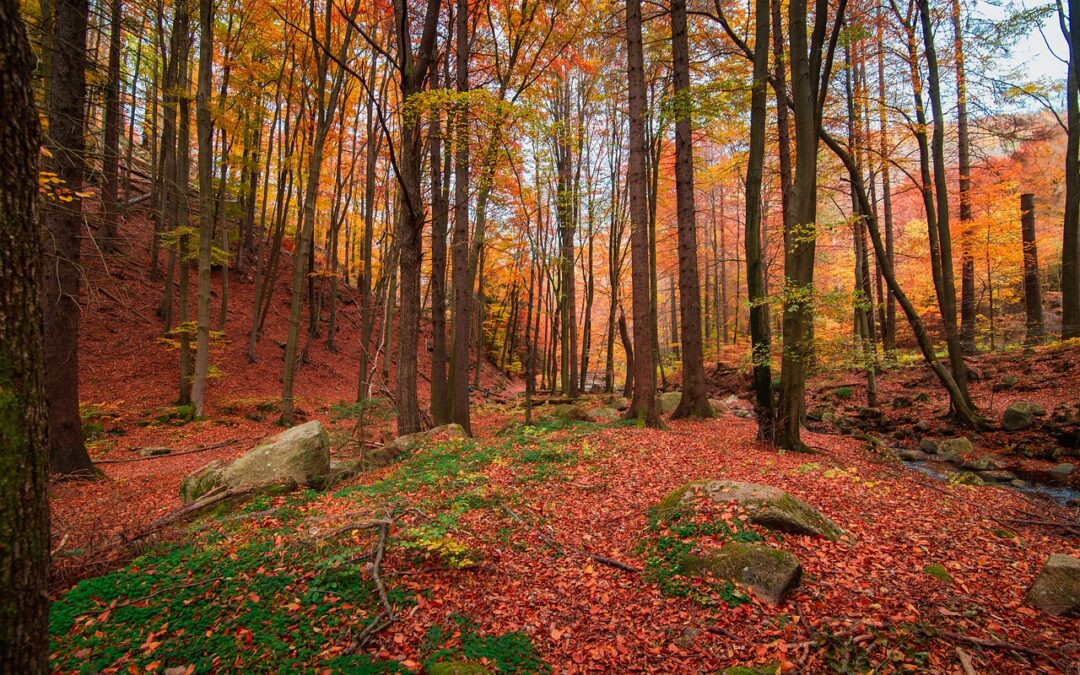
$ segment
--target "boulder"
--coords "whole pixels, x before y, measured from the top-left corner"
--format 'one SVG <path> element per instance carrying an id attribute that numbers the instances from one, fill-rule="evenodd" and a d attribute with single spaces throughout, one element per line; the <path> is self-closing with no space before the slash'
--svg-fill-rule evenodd
<path id="1" fill-rule="evenodd" d="M 468 438 L 462 426 L 455 424 L 448 424 L 435 427 L 426 431 L 401 436 L 378 448 L 372 449 L 365 453 L 362 461 L 365 468 L 370 469 L 386 466 L 401 459 L 416 450 L 429 440 L 450 440 Z"/>
<path id="2" fill-rule="evenodd" d="M 1052 554 L 1045 562 L 1038 576 L 1028 591 L 1026 597 L 1028 603 L 1049 614 L 1057 616 L 1070 615 L 1080 615 L 1080 558 L 1061 554 Z"/>
<path id="3" fill-rule="evenodd" d="M 716 551 L 689 553 L 683 557 L 682 566 L 685 574 L 707 574 L 719 579 L 729 580 L 749 586 L 755 595 L 771 604 L 779 604 L 788 592 L 798 586 L 802 575 L 801 564 L 793 554 L 764 545 L 733 542 Z"/>
<path id="4" fill-rule="evenodd" d="M 1056 481 L 1061 482 L 1065 482 L 1074 470 L 1074 465 L 1070 463 L 1060 463 L 1047 470 L 1047 474 Z"/>
<path id="5" fill-rule="evenodd" d="M 939 450 L 939 446 L 938 442 L 928 438 L 922 438 L 919 443 L 918 449 L 923 452 L 929 454 L 937 454 Z"/>
<path id="6" fill-rule="evenodd" d="M 611 396 L 604 402 L 607 406 L 618 411 L 624 411 L 630 408 L 630 399 L 620 396 Z"/>
<path id="7" fill-rule="evenodd" d="M 1001 483 L 1011 483 L 1017 479 L 1016 475 L 1009 471 L 1005 470 L 987 470 L 978 472 L 979 476 L 986 481 Z"/>
<path id="8" fill-rule="evenodd" d="M 1008 390 L 1014 388 L 1019 382 L 1019 377 L 1013 373 L 1005 375 L 991 387 L 993 391 L 998 392 Z"/>
<path id="9" fill-rule="evenodd" d="M 670 414 L 677 408 L 681 400 L 681 392 L 664 392 L 659 395 L 657 400 L 660 411 L 663 414 Z"/>
<path id="10" fill-rule="evenodd" d="M 739 481 L 702 479 L 690 482 L 669 494 L 660 502 L 658 510 L 661 517 L 668 518 L 687 508 L 692 508 L 692 504 L 699 499 L 706 499 L 716 504 L 722 504 L 734 501 L 747 510 L 751 523 L 769 529 L 802 535 L 820 536 L 830 540 L 837 540 L 844 531 L 824 515 L 806 503 L 773 486 Z"/>
<path id="11" fill-rule="evenodd" d="M 928 454 L 919 450 L 904 449 L 899 452 L 899 458 L 905 461 L 924 461 L 930 458 Z"/>
<path id="12" fill-rule="evenodd" d="M 913 401 L 910 397 L 901 395 L 893 398 L 892 403 L 892 407 L 895 409 L 905 409 L 910 407 L 913 405 Z"/>
<path id="13" fill-rule="evenodd" d="M 965 454 L 973 452 L 973 446 L 970 440 L 965 436 L 953 437 L 955 438 L 944 439 L 938 442 L 938 452 L 943 453 L 953 452 L 954 453 Z"/>
<path id="14" fill-rule="evenodd" d="M 1045 410 L 1040 404 L 1024 401 L 1018 401 L 1011 404 L 1005 411 L 1002 418 L 1002 425 L 1005 430 L 1016 431 L 1026 429 L 1030 427 L 1034 424 L 1034 418 L 1037 416 L 1045 415 Z"/>
<path id="15" fill-rule="evenodd" d="M 1004 465 L 990 457 L 980 457 L 965 461 L 961 464 L 960 469 L 967 471 L 981 472 L 992 471 L 1002 469 Z"/>
<path id="16" fill-rule="evenodd" d="M 328 435 L 317 420 L 292 427 L 228 463 L 218 460 L 211 462 L 190 475 L 182 483 L 180 491 L 181 502 L 187 506 L 215 488 L 226 487 L 233 489 L 260 487 L 275 484 L 319 486 L 330 472 Z"/>
<path id="17" fill-rule="evenodd" d="M 555 406 L 543 416 L 571 421 L 587 421 L 588 417 L 588 413 L 583 407 L 574 404 L 564 403 Z"/>
<path id="18" fill-rule="evenodd" d="M 617 409 L 606 407 L 593 409 L 588 411 L 587 420 L 590 422 L 601 424 L 613 422 L 620 419 L 621 415 Z"/>
<path id="19" fill-rule="evenodd" d="M 960 471 L 949 476 L 947 480 L 950 484 L 959 485 L 982 486 L 986 485 L 986 482 L 977 474 L 966 471 Z"/>

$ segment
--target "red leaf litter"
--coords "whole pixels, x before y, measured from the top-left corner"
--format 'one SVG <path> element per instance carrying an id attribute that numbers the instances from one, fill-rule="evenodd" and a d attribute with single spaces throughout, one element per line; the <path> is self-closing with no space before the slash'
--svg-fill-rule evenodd
<path id="1" fill-rule="evenodd" d="M 874 457 L 860 440 L 808 431 L 806 439 L 820 454 L 782 454 L 755 442 L 755 422 L 724 414 L 713 420 L 672 422 L 665 431 L 615 427 L 568 438 L 569 447 L 589 450 L 588 459 L 563 467 L 558 477 L 523 483 L 519 465 L 497 461 L 480 468 L 492 491 L 509 497 L 523 520 L 541 523 L 559 543 L 643 568 L 640 542 L 647 534 L 647 511 L 672 490 L 693 479 L 714 477 L 774 484 L 820 509 L 848 533 L 837 543 L 789 534 L 774 540 L 798 557 L 804 567 L 804 582 L 781 607 L 755 601 L 733 608 L 666 596 L 644 574 L 620 571 L 573 553 L 558 555 L 532 530 L 513 521 L 497 508 L 469 510 L 461 519 L 462 538 L 482 553 L 483 563 L 467 571 L 413 566 L 407 555 L 390 548 L 383 572 L 393 585 L 416 593 L 418 604 L 365 648 L 377 656 L 417 664 L 425 631 L 456 613 L 468 614 L 485 632 L 525 631 L 555 672 L 714 672 L 727 666 L 778 663 L 784 671 L 827 672 L 840 666 L 828 661 L 820 636 L 830 635 L 840 644 L 870 644 L 876 660 L 908 646 L 901 641 L 886 642 L 879 637 L 913 624 L 999 645 L 989 649 L 958 639 L 925 639 L 919 644 L 930 653 L 918 670 L 961 673 L 957 647 L 970 656 L 977 672 L 1076 672 L 1080 666 L 1080 619 L 1050 617 L 1024 605 L 1024 595 L 1049 553 L 1080 555 L 1080 539 L 1037 525 L 1003 521 L 1025 512 L 1039 518 L 1076 518 L 1068 509 L 1005 488 L 950 485 Z M 142 425 L 175 398 L 176 352 L 155 341 L 160 327 L 139 317 L 153 317 L 162 284 L 147 280 L 144 253 L 131 250 L 119 261 L 86 255 L 90 287 L 84 299 L 81 396 L 106 412 L 106 438 L 116 441 L 96 458 L 132 458 L 138 448 L 166 446 L 181 450 L 238 438 L 234 445 L 176 457 L 101 465 L 106 480 L 54 483 L 51 488 L 56 558 L 53 583 L 58 592 L 76 580 L 118 565 L 117 552 L 104 543 L 179 507 L 177 489 L 183 476 L 211 460 L 235 457 L 261 437 L 276 431 L 272 412 L 264 422 L 246 418 L 253 402 L 278 398 L 288 272 L 283 270 L 255 365 L 245 359 L 253 285 L 232 279 L 227 341 L 211 359 L 222 375 L 210 384 L 208 419 L 178 427 Z M 298 379 L 299 406 L 309 419 L 331 420 L 329 405 L 355 398 L 358 309 L 346 304 L 335 355 L 313 340 Z M 344 513 L 356 501 L 327 494 L 310 505 L 329 514 Z M 508 416 L 493 413 L 477 421 L 480 442 L 489 441 Z M 1023 658 L 999 646 L 1010 641 L 1052 657 Z M 937 580 L 923 570 L 929 563 L 944 566 L 953 583 Z M 494 390 L 502 384 L 494 371 L 485 371 L 485 386 Z M 419 504 L 430 487 L 402 496 Z M 357 478 L 358 484 L 376 481 L 387 469 Z M 387 425 L 373 431 L 375 438 L 391 435 Z M 123 305 L 98 290 L 104 285 Z M 1068 391 L 1049 394 L 1067 401 Z"/>

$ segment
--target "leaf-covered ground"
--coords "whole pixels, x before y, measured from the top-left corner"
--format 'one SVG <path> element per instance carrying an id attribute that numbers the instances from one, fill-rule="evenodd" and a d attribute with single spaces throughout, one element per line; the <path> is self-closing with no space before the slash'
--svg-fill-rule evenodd
<path id="1" fill-rule="evenodd" d="M 1051 514 L 1058 508 L 1003 488 L 946 485 L 876 458 L 861 442 L 837 436 L 810 435 L 821 455 L 779 454 L 753 442 L 754 423 L 728 414 L 709 421 L 671 423 L 665 431 L 553 422 L 498 431 L 512 411 L 488 409 L 477 440 L 433 443 L 401 463 L 362 477 L 328 492 L 261 496 L 237 510 L 208 514 L 116 572 L 84 581 L 62 596 L 53 609 L 54 664 L 59 671 L 275 671 L 298 668 L 348 672 L 416 671 L 440 661 L 464 660 L 509 672 L 714 671 L 728 666 L 774 664 L 807 672 L 921 670 L 960 672 L 961 653 L 981 672 L 1076 669 L 1080 658 L 1080 620 L 1047 617 L 1023 605 L 1023 594 L 1049 552 L 1080 554 L 1080 541 L 1006 520 L 1026 513 Z M 733 513 L 720 514 L 717 527 L 660 524 L 650 511 L 671 490 L 702 476 L 776 484 L 819 508 L 849 533 L 838 542 L 758 531 Z M 705 537 L 759 539 L 794 553 L 805 567 L 802 587 L 780 608 L 764 605 L 736 586 L 682 576 L 672 553 L 685 544 L 689 529 Z M 387 517 L 394 520 L 381 571 L 397 619 L 366 643 L 358 639 L 380 609 L 370 570 L 378 532 L 341 527 Z M 117 465 L 146 473 L 177 458 Z M 632 573 L 603 564 L 581 552 L 613 559 L 640 570 Z M 1005 649 L 1006 641 L 1022 644 L 1027 653 Z"/>

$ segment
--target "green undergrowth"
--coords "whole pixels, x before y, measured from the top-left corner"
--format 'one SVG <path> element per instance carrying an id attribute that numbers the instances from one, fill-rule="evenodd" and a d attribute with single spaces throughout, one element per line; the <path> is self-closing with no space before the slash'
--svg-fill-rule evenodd
<path id="1" fill-rule="evenodd" d="M 739 592 L 731 582 L 707 583 L 693 577 L 692 570 L 688 568 L 687 561 L 703 540 L 719 545 L 729 542 L 757 542 L 763 539 L 757 531 L 733 526 L 722 520 L 694 520 L 692 512 L 684 510 L 673 511 L 654 508 L 649 513 L 647 535 L 638 546 L 645 560 L 645 578 L 656 585 L 664 595 L 688 598 L 699 604 L 709 606 L 722 602 L 734 607 L 749 601 L 748 597 Z"/>
<path id="2" fill-rule="evenodd" d="M 427 517 L 408 519 L 409 526 L 394 529 L 390 545 L 409 553 L 417 564 L 432 558 L 453 569 L 477 565 L 481 559 L 461 534 L 460 521 L 473 511 L 515 503 L 516 497 L 494 490 L 483 470 L 495 463 L 509 465 L 526 480 L 547 480 L 593 452 L 586 437 L 596 426 L 552 419 L 485 442 L 461 439 L 429 444 L 410 454 L 386 475 L 371 482 L 341 488 L 330 498 L 312 490 L 291 494 L 260 493 L 239 506 L 219 505 L 192 522 L 186 542 L 153 549 L 115 572 L 81 582 L 53 605 L 50 620 L 52 668 L 69 672 L 92 673 L 108 669 L 145 671 L 192 666 L 195 672 L 275 672 L 316 669 L 347 673 L 409 672 L 397 662 L 380 662 L 362 654 L 344 655 L 326 652 L 329 646 L 347 644 L 379 610 L 379 599 L 362 561 L 373 550 L 374 530 L 317 541 L 308 535 L 305 518 L 320 515 L 316 500 L 331 499 L 344 512 L 360 507 L 365 511 L 420 509 Z M 525 635 L 516 633 L 484 637 L 469 623 L 443 629 L 461 635 L 446 647 L 446 633 L 429 633 L 427 663 L 456 659 L 494 664 L 501 672 L 548 672 Z M 388 577 L 390 603 L 404 613 L 416 598 L 397 590 Z"/>
<path id="3" fill-rule="evenodd" d="M 459 615 L 451 616 L 450 625 L 433 625 L 426 633 L 422 649 L 425 654 L 424 667 L 426 673 L 437 669 L 437 664 L 449 662 L 487 664 L 489 669 L 496 669 L 500 673 L 529 674 L 550 672 L 550 667 L 542 661 L 529 637 L 522 632 L 510 632 L 497 635 L 482 635 L 472 619 Z"/>

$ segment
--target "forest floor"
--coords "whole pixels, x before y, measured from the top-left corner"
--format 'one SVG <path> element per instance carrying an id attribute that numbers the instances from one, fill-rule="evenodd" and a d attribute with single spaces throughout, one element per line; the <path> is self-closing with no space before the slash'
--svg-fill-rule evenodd
<path id="1" fill-rule="evenodd" d="M 1080 619 L 1050 617 L 1025 605 L 1023 596 L 1049 553 L 1080 555 L 1080 537 L 1052 523 L 1076 521 L 1075 509 L 1004 487 L 955 485 L 910 470 L 856 435 L 870 432 L 914 448 L 907 426 L 925 420 L 928 435 L 952 435 L 942 398 L 922 367 L 896 369 L 881 379 L 882 419 L 865 420 L 863 387 L 852 373 L 820 375 L 809 408 L 826 405 L 864 428 L 817 425 L 806 436 L 817 455 L 779 453 L 755 442 L 755 423 L 725 411 L 713 420 L 669 422 L 666 430 L 551 419 L 523 428 L 516 386 L 488 367 L 474 399 L 476 439 L 433 439 L 397 464 L 363 474 L 329 490 L 259 495 L 231 509 L 217 508 L 130 545 L 117 544 L 180 507 L 178 488 L 184 476 L 213 459 L 231 459 L 275 432 L 287 278 L 284 269 L 255 365 L 245 359 L 253 284 L 232 283 L 227 337 L 212 356 L 220 375 L 211 383 L 207 418 L 193 421 L 174 405 L 176 354 L 153 319 L 161 283 L 146 280 L 145 256 L 132 250 L 117 258 L 84 255 L 88 281 L 81 338 L 82 399 L 92 453 L 105 479 L 51 484 L 54 550 L 53 665 L 61 672 L 260 672 L 265 671 L 410 672 L 454 660 L 508 672 L 711 672 L 738 665 L 797 671 L 1080 672 Z M 699 477 L 772 484 L 817 507 L 846 532 L 838 541 L 767 531 L 728 511 L 714 529 L 662 522 L 654 509 L 667 494 Z M 803 565 L 803 582 L 779 607 L 763 603 L 739 587 L 682 574 L 674 560 L 695 535 L 710 540 L 762 541 L 793 553 Z M 313 343 L 297 383 L 303 419 L 318 419 L 329 428 L 333 455 L 349 456 L 358 410 L 354 405 L 358 308 L 346 302 L 337 355 Z M 992 419 L 1019 397 L 1053 407 L 1077 401 L 1068 373 L 1080 357 L 1076 347 L 979 358 L 975 398 Z M 365 412 L 367 437 L 379 442 L 392 436 L 392 407 L 384 400 Z M 1016 445 L 1001 431 L 976 437 L 977 446 L 1005 456 Z M 1007 373 L 1021 373 L 1024 391 L 991 391 Z M 893 407 L 892 400 L 923 391 L 931 399 Z M 173 454 L 144 459 L 145 449 L 162 447 Z M 383 625 L 386 599 L 394 620 Z"/>

